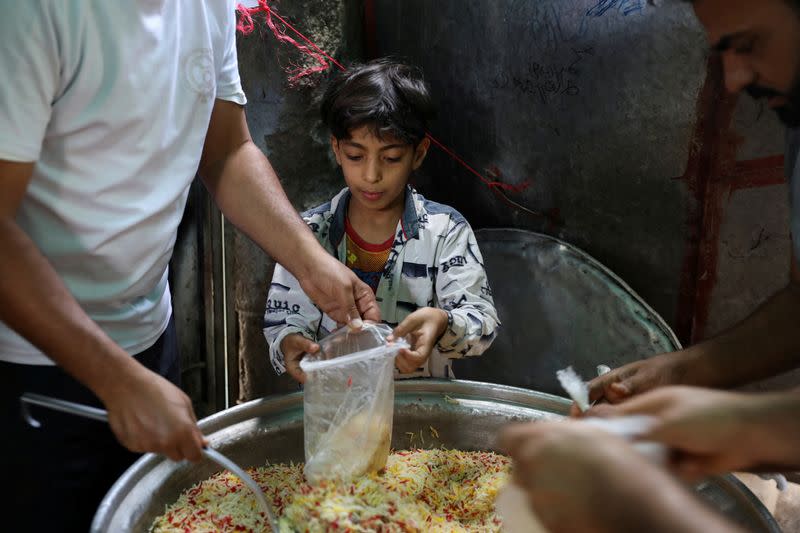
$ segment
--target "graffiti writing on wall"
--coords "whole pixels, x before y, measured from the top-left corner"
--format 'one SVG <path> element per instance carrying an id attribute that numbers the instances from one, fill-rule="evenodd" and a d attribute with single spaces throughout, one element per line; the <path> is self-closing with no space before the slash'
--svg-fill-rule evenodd
<path id="1" fill-rule="evenodd" d="M 535 96 L 543 104 L 548 104 L 557 96 L 577 96 L 581 91 L 579 80 L 581 70 L 580 65 L 596 54 L 592 45 L 582 47 L 571 47 L 571 57 L 565 62 L 545 64 L 537 61 L 531 62 L 521 70 L 516 72 L 501 71 L 496 74 L 491 83 L 493 90 L 510 90 L 522 95 L 528 95 Z"/>
<path id="2" fill-rule="evenodd" d="M 644 0 L 600 0 L 586 12 L 586 17 L 601 17 L 610 11 L 619 13 L 625 16 L 635 13 L 641 12 L 645 8 L 645 4 Z"/>
<path id="3" fill-rule="evenodd" d="M 509 15 L 513 20 L 521 21 L 524 47 L 520 46 L 520 51 L 532 51 L 532 57 L 521 66 L 516 66 L 509 70 L 498 70 L 490 76 L 490 86 L 493 91 L 510 92 L 516 95 L 532 97 L 544 105 L 563 105 L 565 98 L 578 96 L 591 81 L 587 76 L 582 87 L 581 76 L 600 51 L 594 43 L 607 36 L 597 33 L 601 27 L 616 23 L 600 21 L 601 17 L 607 19 L 613 15 L 627 22 L 629 16 L 643 12 L 647 4 L 646 0 L 591 0 L 569 5 L 554 3 L 533 4 L 516 0 L 510 4 Z"/>

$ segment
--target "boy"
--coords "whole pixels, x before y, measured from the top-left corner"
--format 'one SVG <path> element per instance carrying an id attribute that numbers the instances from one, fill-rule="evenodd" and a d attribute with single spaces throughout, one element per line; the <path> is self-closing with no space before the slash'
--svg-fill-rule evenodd
<path id="1" fill-rule="evenodd" d="M 425 131 L 434 109 L 427 87 L 419 71 L 389 59 L 379 59 L 340 74 L 327 88 L 321 104 L 322 119 L 331 130 L 330 142 L 337 162 L 341 168 L 347 186 L 329 202 L 302 214 L 304 219 L 322 245 L 375 290 L 383 322 L 395 327 L 394 336 L 406 336 L 412 349 L 401 351 L 396 360 L 397 369 L 406 377 L 452 377 L 450 359 L 483 353 L 494 340 L 499 323 L 481 257 L 473 232 L 462 215 L 450 207 L 426 200 L 408 185 L 409 176 L 422 164 L 430 144 Z M 264 333 L 270 345 L 270 358 L 277 373 L 286 371 L 302 384 L 305 378 L 298 364 L 304 353 L 314 353 L 320 348 L 315 342 L 336 328 L 338 324 L 319 311 L 302 291 L 296 279 L 278 263 L 275 269 L 266 306 Z"/>

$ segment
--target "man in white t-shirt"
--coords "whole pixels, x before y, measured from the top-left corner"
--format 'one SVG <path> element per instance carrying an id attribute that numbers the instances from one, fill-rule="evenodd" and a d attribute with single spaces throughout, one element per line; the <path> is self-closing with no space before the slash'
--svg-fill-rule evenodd
<path id="1" fill-rule="evenodd" d="M 113 434 L 128 451 L 162 453 L 175 460 L 200 460 L 203 441 L 188 397 L 176 386 L 179 374 L 166 271 L 192 179 L 198 173 L 226 217 L 302 281 L 304 289 L 324 311 L 340 321 L 379 317 L 371 290 L 322 249 L 288 201 L 268 161 L 251 140 L 242 106 L 246 103 L 237 68 L 234 1 L 158 0 L 105 1 L 101 0 L 0 0 L 0 185 L 0 390 L 5 433 L 0 464 L 15 502 L 3 518 L 18 517 L 22 528 L 39 531 L 85 530 L 100 498 L 132 459 L 103 424 L 36 410 L 44 426 L 38 431 L 25 427 L 19 414 L 19 394 L 28 390 L 106 407 Z"/>

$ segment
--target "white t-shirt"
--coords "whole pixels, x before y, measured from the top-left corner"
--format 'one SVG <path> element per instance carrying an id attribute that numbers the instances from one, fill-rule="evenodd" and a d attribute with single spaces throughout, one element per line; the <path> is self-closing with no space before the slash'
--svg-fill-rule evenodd
<path id="1" fill-rule="evenodd" d="M 4 78 L 0 86 L 0 159 L 36 163 L 33 177 L 18 213 L 17 221 L 48 259 L 86 312 L 120 345 L 132 355 L 150 347 L 165 329 L 171 313 L 167 269 L 190 185 L 197 169 L 215 98 L 246 104 L 239 77 L 236 53 L 234 1 L 224 0 L 0 0 L 0 67 Z M 0 322 L 0 360 L 29 364 L 53 364 L 50 359 Z"/>

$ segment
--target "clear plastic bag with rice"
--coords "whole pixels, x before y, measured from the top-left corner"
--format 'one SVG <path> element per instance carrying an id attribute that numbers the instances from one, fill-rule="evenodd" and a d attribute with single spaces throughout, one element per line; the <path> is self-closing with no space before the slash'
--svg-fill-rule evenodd
<path id="1" fill-rule="evenodd" d="M 319 342 L 320 350 L 317 354 L 306 354 L 299 365 L 307 377 L 304 387 L 304 412 L 305 476 L 310 483 L 315 484 L 325 479 L 345 481 L 384 468 L 390 451 L 394 404 L 394 360 L 400 349 L 410 346 L 404 339 L 397 339 L 390 343 L 386 340 L 392 331 L 389 326 L 365 321 L 362 330 L 351 330 L 347 327 L 340 328 Z"/>

